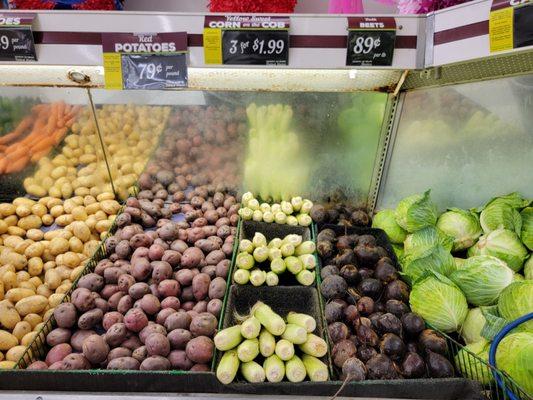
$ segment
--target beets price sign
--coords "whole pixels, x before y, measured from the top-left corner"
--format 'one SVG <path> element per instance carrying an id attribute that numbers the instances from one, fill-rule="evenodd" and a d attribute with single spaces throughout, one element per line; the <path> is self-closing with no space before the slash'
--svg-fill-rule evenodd
<path id="1" fill-rule="evenodd" d="M 35 16 L 32 14 L 8 14 L 0 13 L 0 61 L 35 61 L 37 60 L 32 29 L 33 20 Z"/>
<path id="2" fill-rule="evenodd" d="M 394 18 L 390 17 L 349 17 L 348 22 L 347 57 L 346 66 L 388 66 L 392 65 L 395 44 L 396 32 L 396 23 Z"/>

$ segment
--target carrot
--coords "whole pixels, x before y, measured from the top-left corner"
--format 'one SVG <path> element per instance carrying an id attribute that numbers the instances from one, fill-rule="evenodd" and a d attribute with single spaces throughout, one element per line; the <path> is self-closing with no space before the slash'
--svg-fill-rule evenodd
<path id="1" fill-rule="evenodd" d="M 38 152 L 34 152 L 31 157 L 31 162 L 35 162 L 39 161 L 42 157 L 48 154 L 51 149 L 49 148 L 47 148 Z"/>
<path id="2" fill-rule="evenodd" d="M 7 158 L 8 158 L 12 161 L 17 160 L 17 159 L 26 155 L 29 157 L 29 149 L 27 146 L 23 145 L 16 144 L 17 146 L 18 147 L 13 147 L 14 145 L 10 146 L 6 151 L 5 153 Z"/>
<path id="3" fill-rule="evenodd" d="M 30 159 L 30 157 L 28 153 L 26 156 L 15 159 L 17 160 L 10 161 L 6 168 L 5 169 L 5 173 L 13 173 L 18 172 L 25 168 L 25 167 L 28 163 Z"/>
<path id="4" fill-rule="evenodd" d="M 53 137 L 56 145 L 60 143 L 62 139 L 65 135 L 68 129 L 65 127 L 61 128 L 59 128 L 54 134 L 53 132 Z"/>
<path id="5" fill-rule="evenodd" d="M 31 146 L 30 147 L 30 153 L 33 154 L 37 153 L 41 151 L 48 150 L 55 144 L 55 140 L 53 136 L 45 136 L 41 138 Z"/>
<path id="6" fill-rule="evenodd" d="M 0 174 L 2 174 L 4 173 L 9 161 L 6 157 L 2 157 L 1 159 L 0 157 Z"/>

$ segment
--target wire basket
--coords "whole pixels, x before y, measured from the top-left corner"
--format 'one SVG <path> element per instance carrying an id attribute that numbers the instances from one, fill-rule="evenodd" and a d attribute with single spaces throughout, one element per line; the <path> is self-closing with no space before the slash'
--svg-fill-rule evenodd
<path id="1" fill-rule="evenodd" d="M 446 338 L 448 347 L 448 359 L 454 363 L 458 374 L 467 378 L 480 382 L 483 388 L 482 394 L 485 399 L 490 400 L 531 400 L 531 397 L 506 373 L 489 364 L 488 360 L 483 359 L 469 350 L 455 339 L 444 333 L 437 330 L 440 334 Z M 510 397 L 509 392 L 515 395 L 517 397 Z"/>

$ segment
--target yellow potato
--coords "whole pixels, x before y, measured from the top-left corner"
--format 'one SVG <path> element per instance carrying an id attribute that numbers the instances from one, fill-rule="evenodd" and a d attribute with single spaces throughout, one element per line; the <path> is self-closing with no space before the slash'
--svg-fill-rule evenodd
<path id="1" fill-rule="evenodd" d="M 84 254 L 89 257 L 93 255 L 96 250 L 98 249 L 100 242 L 97 240 L 90 240 L 84 244 L 84 249 L 83 254 Z"/>
<path id="2" fill-rule="evenodd" d="M 23 229 L 17 226 L 9 226 L 8 228 L 8 232 L 10 235 L 14 235 L 22 237 L 25 236 L 26 231 Z"/>
<path id="3" fill-rule="evenodd" d="M 38 324 L 34 327 L 33 331 L 37 333 L 42 329 L 45 324 L 46 323 L 42 322 Z"/>
<path id="4" fill-rule="evenodd" d="M 49 226 L 53 224 L 54 222 L 54 217 L 49 214 L 45 214 L 41 219 L 43 224 L 46 226 Z"/>
<path id="5" fill-rule="evenodd" d="M 61 277 L 58 272 L 53 269 L 51 269 L 45 272 L 45 283 L 48 288 L 52 290 L 55 290 L 61 283 Z"/>
<path id="6" fill-rule="evenodd" d="M 35 292 L 36 288 L 29 280 L 27 281 L 19 282 L 19 288 L 28 289 L 29 289 Z"/>
<path id="7" fill-rule="evenodd" d="M 4 274 L 5 273 L 9 271 L 12 272 L 16 272 L 15 268 L 14 266 L 10 264 L 5 264 L 7 265 L 2 265 L 0 268 L 0 278 L 1 280 Z"/>
<path id="8" fill-rule="evenodd" d="M 43 311 L 48 304 L 48 299 L 41 295 L 33 295 L 20 300 L 14 305 L 16 309 L 21 316 L 25 316 L 31 313 L 39 313 Z"/>
<path id="9" fill-rule="evenodd" d="M 8 225 L 7 224 L 4 220 L 0 220 L 0 234 L 2 234 L 6 233 L 8 229 Z"/>
<path id="10" fill-rule="evenodd" d="M 64 293 L 53 293 L 48 299 L 49 304 L 52 308 L 56 307 L 62 302 L 65 295 Z M 42 319 L 46 320 L 45 318 Z"/>
<path id="11" fill-rule="evenodd" d="M 10 203 L 1 203 L 0 206 L 0 215 L 3 217 L 11 216 L 11 215 L 15 214 L 16 210 L 16 206 Z"/>
<path id="12" fill-rule="evenodd" d="M 16 270 L 22 270 L 27 264 L 27 259 L 24 255 L 16 253 L 17 252 L 9 251 L 10 252 L 3 251 L 1 255 L 0 256 L 0 264 L 4 265 L 6 264 L 10 264 L 14 266 Z"/>
<path id="13" fill-rule="evenodd" d="M 41 257 L 46 267 L 46 263 L 51 262 L 49 261 L 54 261 L 55 257 L 55 256 L 51 254 L 50 250 L 47 248 L 46 248 Z"/>
<path id="14" fill-rule="evenodd" d="M 32 330 L 32 327 L 30 323 L 26 321 L 21 321 L 16 324 L 12 333 L 20 342 L 24 336 Z"/>
<path id="15" fill-rule="evenodd" d="M 63 183 L 65 184 L 61 185 L 61 193 L 63 197 L 63 198 L 67 198 L 71 197 L 74 191 L 71 184 L 69 183 Z"/>
<path id="16" fill-rule="evenodd" d="M 106 200 L 114 200 L 115 197 L 113 193 L 111 192 L 105 192 L 103 193 L 102 193 L 97 196 L 96 197 L 99 202 L 102 202 Z"/>
<path id="17" fill-rule="evenodd" d="M 19 244 L 24 242 L 24 239 L 20 238 L 22 237 L 12 235 L 8 235 L 4 240 L 4 245 L 11 248 L 12 249 L 16 248 Z M 0 256 L 1 258 L 1 253 Z"/>
<path id="18" fill-rule="evenodd" d="M 43 265 L 44 272 L 45 271 L 47 271 L 56 267 L 56 265 L 55 261 L 51 260 L 53 261 L 49 261 Z"/>
<path id="19" fill-rule="evenodd" d="M 75 221 L 85 221 L 87 218 L 87 213 L 84 206 L 76 206 L 72 211 L 72 215 Z"/>
<path id="20" fill-rule="evenodd" d="M 64 205 L 57 204 L 59 205 L 54 205 L 54 206 L 50 208 L 50 214 L 55 218 L 56 218 L 65 213 L 63 206 Z"/>
<path id="21" fill-rule="evenodd" d="M 46 240 L 50 240 L 50 241 L 55 238 L 63 238 L 67 240 L 68 240 L 72 237 L 72 233 L 69 230 L 65 229 L 60 229 L 51 231 L 45 233 L 44 238 Z"/>
<path id="22" fill-rule="evenodd" d="M 27 281 L 31 278 L 30 274 L 26 271 L 25 270 L 21 270 L 16 273 L 17 277 L 17 282 L 23 282 Z"/>
<path id="23" fill-rule="evenodd" d="M 43 262 L 41 258 L 39 257 L 33 257 L 28 260 L 28 272 L 32 277 L 36 277 L 42 273 L 43 267 Z"/>
<path id="24" fill-rule="evenodd" d="M 0 361 L 0 368 L 1 370 L 14 369 L 17 364 L 15 361 Z"/>
<path id="25" fill-rule="evenodd" d="M 36 215 L 32 214 L 25 217 L 20 218 L 17 224 L 17 226 L 25 230 L 33 229 L 37 229 L 41 227 L 42 226 L 42 222 L 40 217 Z"/>
<path id="26" fill-rule="evenodd" d="M 19 254 L 24 254 L 28 246 L 29 247 L 31 244 L 35 243 L 31 240 L 23 240 L 23 241 L 18 243 L 17 246 L 15 246 L 14 250 Z"/>
<path id="27" fill-rule="evenodd" d="M 90 190 L 86 187 L 77 187 L 79 188 L 75 189 L 75 194 L 81 196 L 86 196 L 90 194 Z"/>
<path id="28" fill-rule="evenodd" d="M 83 243 L 78 237 L 74 236 L 69 239 L 69 247 L 70 251 L 77 253 L 79 253 L 83 252 Z"/>
<path id="29" fill-rule="evenodd" d="M 96 224 L 95 228 L 97 232 L 102 233 L 107 231 L 111 228 L 112 222 L 112 221 L 105 219 L 107 220 L 98 221 Z"/>
<path id="30" fill-rule="evenodd" d="M 32 343 L 36 336 L 37 336 L 38 332 L 33 331 L 28 333 L 21 339 L 20 343 L 22 344 L 22 345 L 27 347 L 30 343 Z"/>
<path id="31" fill-rule="evenodd" d="M 16 206 L 19 206 L 24 205 L 30 208 L 32 205 L 36 203 L 37 202 L 33 200 L 25 197 L 19 197 L 15 199 L 14 199 L 12 203 Z"/>
<path id="32" fill-rule="evenodd" d="M 41 284 L 41 285 L 37 287 L 36 294 L 43 296 L 48 298 L 50 296 L 53 294 L 52 290 L 45 284 Z"/>
<path id="33" fill-rule="evenodd" d="M 61 280 L 67 279 L 70 277 L 71 269 L 66 266 L 62 265 L 59 265 L 54 271 L 60 276 Z"/>
<path id="34" fill-rule="evenodd" d="M 19 345 L 13 347 L 7 351 L 6 356 L 6 360 L 16 362 L 21 358 L 24 353 L 26 349 L 26 346 Z"/>
<path id="35" fill-rule="evenodd" d="M 89 228 L 84 222 L 80 221 L 74 221 L 73 223 L 68 226 L 72 229 L 73 234 L 83 242 L 87 242 L 90 238 L 91 232 Z"/>
<path id="36" fill-rule="evenodd" d="M 34 287 L 36 288 L 43 283 L 40 278 L 39 276 L 34 276 L 27 282 L 31 282 Z"/>
<path id="37" fill-rule="evenodd" d="M 72 270 L 69 278 L 71 282 L 75 281 L 80 274 L 85 268 L 85 266 L 83 265 L 81 265 Z"/>
<path id="38" fill-rule="evenodd" d="M 78 254 L 73 252 L 68 252 L 63 255 L 62 265 L 64 265 L 70 269 L 72 269 L 76 267 L 80 264 L 80 258 Z M 69 275 L 70 273 L 72 271 L 69 271 Z"/>
<path id="39" fill-rule="evenodd" d="M 52 239 L 50 243 L 49 249 L 52 255 L 56 255 L 64 253 L 69 250 L 69 243 L 67 239 L 61 237 L 57 237 L 53 239 Z"/>
<path id="40" fill-rule="evenodd" d="M 52 170 L 51 172 L 51 176 L 52 178 L 57 180 L 59 178 L 66 175 L 67 171 L 67 167 L 64 165 L 60 165 Z"/>
<path id="41" fill-rule="evenodd" d="M 2 280 L 4 284 L 4 290 L 9 290 L 15 287 L 17 287 L 17 278 L 15 273 L 11 271 L 8 271 L 3 274 L 2 279 Z"/>
<path id="42" fill-rule="evenodd" d="M 16 325 L 21 319 L 19 314 L 17 310 L 11 302 L 4 300 L 0 306 L 0 323 L 4 328 L 9 329 L 13 329 Z"/>
<path id="43" fill-rule="evenodd" d="M 44 250 L 44 246 L 41 242 L 36 242 L 25 248 L 24 255 L 28 258 L 36 257 L 40 257 L 43 254 Z"/>
<path id="44" fill-rule="evenodd" d="M 31 296 L 35 294 L 33 290 L 29 289 L 21 288 L 15 288 L 11 289 L 5 293 L 5 298 L 14 304 L 16 303 L 23 298 Z"/>
<path id="45" fill-rule="evenodd" d="M 72 284 L 68 282 L 62 284 L 56 289 L 55 293 L 58 294 L 63 294 L 67 293 L 70 289 L 72 285 Z"/>
<path id="46" fill-rule="evenodd" d="M 49 197 L 47 202 L 46 205 L 49 210 L 54 207 L 63 204 L 63 202 L 61 199 L 57 198 Z"/>
<path id="47" fill-rule="evenodd" d="M 20 217 L 25 217 L 31 214 L 31 210 L 30 206 L 24 204 L 22 204 L 18 206 L 17 205 L 15 213 Z"/>
<path id="48" fill-rule="evenodd" d="M 98 204 L 96 199 L 92 196 L 91 196 L 88 195 L 83 198 L 83 205 L 87 206 L 86 207 L 86 208 L 90 205 L 94 204 Z M 87 211 L 88 213 L 90 212 L 88 211 Z"/>
<path id="49" fill-rule="evenodd" d="M 5 299 L 4 298 L 5 294 L 4 285 L 3 281 L 0 280 L 0 301 Z"/>
<path id="50" fill-rule="evenodd" d="M 88 228 L 92 230 L 95 226 L 97 222 L 97 221 L 94 215 L 90 215 L 84 223 L 86 224 Z"/>
<path id="51" fill-rule="evenodd" d="M 26 236 L 27 238 L 35 241 L 39 241 L 42 240 L 44 236 L 44 232 L 43 232 L 39 229 L 29 229 L 28 231 L 27 229 Z"/>
<path id="52" fill-rule="evenodd" d="M 32 214 L 37 215 L 35 216 L 41 217 L 47 213 L 48 211 L 48 210 L 45 205 L 39 203 L 32 205 L 31 210 Z"/>
<path id="53" fill-rule="evenodd" d="M 62 215 L 56 218 L 55 223 L 56 221 L 57 225 L 64 227 L 68 225 L 73 222 L 73 218 L 72 215 L 68 214 L 64 214 L 66 215 Z"/>

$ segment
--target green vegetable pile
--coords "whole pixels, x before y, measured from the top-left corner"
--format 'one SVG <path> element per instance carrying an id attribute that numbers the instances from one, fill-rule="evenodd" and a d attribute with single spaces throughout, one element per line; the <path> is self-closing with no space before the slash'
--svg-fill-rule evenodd
<path id="1" fill-rule="evenodd" d="M 327 365 L 320 360 L 327 352 L 327 344 L 323 339 L 313 333 L 316 329 L 316 320 L 309 315 L 290 312 L 285 320 L 267 305 L 258 301 L 252 308 L 250 315 L 243 319 L 242 323 L 222 330 L 214 337 L 214 342 L 217 349 L 225 352 L 217 368 L 216 375 L 219 381 L 226 385 L 233 382 L 239 370 L 246 381 L 253 383 L 268 381 L 273 382 L 280 382 L 286 377 L 289 382 L 301 382 L 307 377 L 312 381 L 327 381 L 329 376 Z"/>
<path id="2" fill-rule="evenodd" d="M 285 224 L 295 226 L 311 226 L 312 220 L 309 214 L 313 206 L 311 201 L 298 196 L 290 199 L 290 201 L 281 201 L 281 203 L 267 204 L 269 203 L 261 203 L 255 198 L 251 192 L 247 192 L 242 197 L 241 205 L 242 207 L 239 211 L 240 217 L 244 220 L 251 220 L 259 222 L 263 221 L 269 223 Z"/>
<path id="3" fill-rule="evenodd" d="M 236 283 L 241 285 L 249 283 L 255 286 L 262 286 L 265 282 L 269 286 L 276 286 L 279 282 L 279 275 L 287 271 L 293 274 L 300 285 L 311 286 L 315 280 L 316 259 L 314 254 L 316 247 L 314 241 L 303 241 L 302 236 L 294 234 L 287 235 L 284 239 L 276 238 L 267 243 L 266 237 L 261 232 L 256 232 L 252 240 L 242 239 L 239 244 L 239 252 L 236 259 L 237 268 L 233 276 Z M 270 271 L 266 271 L 260 267 L 269 265 Z"/>
<path id="4" fill-rule="evenodd" d="M 24 97 L 12 98 L 14 99 L 8 98 L 0 97 L 0 137 L 12 131 L 21 120 L 31 112 L 32 106 L 36 104 L 38 100 Z"/>
<path id="5" fill-rule="evenodd" d="M 487 384 L 491 382 L 492 376 L 487 366 L 470 356 L 468 352 L 475 354 L 482 360 L 487 361 L 491 340 L 508 323 L 533 311 L 533 202 L 516 193 L 495 198 L 477 209 L 467 210 L 452 208 L 439 215 L 428 191 L 402 199 L 395 210 L 382 210 L 375 215 L 372 226 L 384 230 L 393 244 L 405 277 L 411 284 L 410 304 L 413 311 L 421 316 L 434 327 L 445 332 L 458 332 L 467 345 L 455 357 L 456 366 L 465 376 Z M 519 327 L 501 342 L 498 348 L 496 360 L 498 368 L 504 370 L 529 394 L 533 394 L 533 320 Z"/>

